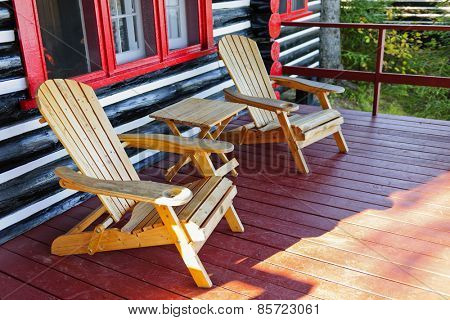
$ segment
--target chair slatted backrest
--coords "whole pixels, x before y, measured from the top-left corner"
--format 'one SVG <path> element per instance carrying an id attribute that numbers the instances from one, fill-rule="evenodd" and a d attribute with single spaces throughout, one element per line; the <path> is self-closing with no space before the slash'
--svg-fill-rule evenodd
<path id="1" fill-rule="evenodd" d="M 77 165 L 80 172 L 90 177 L 108 180 L 120 180 L 124 181 L 139 180 L 138 176 L 110 122 L 91 87 L 72 80 L 48 80 L 39 88 L 37 97 L 39 109 L 51 128 Z M 100 196 L 100 199 L 114 220 L 118 221 L 135 203 L 128 200 L 105 196 Z"/>
<path id="2" fill-rule="evenodd" d="M 220 55 L 231 77 L 240 93 L 254 97 L 269 98 L 276 99 L 276 96 L 256 42 L 246 37 L 235 35 L 228 35 L 221 38 L 218 45 Z M 250 114 L 255 123 L 256 127 L 262 127 L 271 122 L 277 119 L 276 113 L 252 107 L 248 107 Z"/>

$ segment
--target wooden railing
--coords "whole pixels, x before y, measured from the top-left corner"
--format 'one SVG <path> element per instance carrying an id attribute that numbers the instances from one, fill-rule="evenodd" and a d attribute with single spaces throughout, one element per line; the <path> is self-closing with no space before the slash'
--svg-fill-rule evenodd
<path id="1" fill-rule="evenodd" d="M 401 84 L 436 87 L 450 88 L 450 77 L 403 74 L 391 73 L 383 72 L 383 67 L 385 44 L 386 30 L 414 31 L 435 31 L 450 32 L 450 26 L 438 25 L 422 25 L 380 24 L 339 23 L 311 22 L 282 22 L 281 24 L 285 26 L 298 27 L 307 27 L 344 28 L 350 28 L 378 30 L 378 41 L 376 55 L 375 72 L 332 69 L 312 68 L 293 66 L 283 66 L 283 73 L 287 74 L 311 77 L 327 78 L 370 82 L 374 83 L 373 115 L 375 116 L 378 112 L 381 89 L 381 83 L 394 84 Z"/>

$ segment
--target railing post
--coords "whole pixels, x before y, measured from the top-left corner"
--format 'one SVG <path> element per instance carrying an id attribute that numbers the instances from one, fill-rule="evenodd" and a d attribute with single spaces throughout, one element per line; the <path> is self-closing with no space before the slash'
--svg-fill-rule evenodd
<path id="1" fill-rule="evenodd" d="M 374 117 L 377 115 L 379 107 L 381 88 L 380 76 L 383 71 L 384 52 L 385 46 L 386 29 L 382 28 L 378 28 L 378 33 L 377 53 L 375 71 L 374 92 L 373 105 L 373 109 L 372 113 Z"/>

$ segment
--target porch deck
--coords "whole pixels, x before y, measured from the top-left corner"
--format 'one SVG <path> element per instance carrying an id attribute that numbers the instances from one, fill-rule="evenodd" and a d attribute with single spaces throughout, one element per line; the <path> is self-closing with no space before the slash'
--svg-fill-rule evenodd
<path id="1" fill-rule="evenodd" d="M 244 234 L 231 234 L 223 221 L 201 251 L 200 256 L 215 285 L 211 290 L 197 289 L 174 248 L 167 246 L 60 258 L 50 255 L 50 244 L 54 238 L 66 231 L 98 205 L 98 200 L 93 199 L 9 242 L 0 247 L 0 298 L 8 299 L 289 299 L 449 299 L 450 292 L 450 122 L 385 115 L 373 119 L 369 113 L 342 110 L 346 121 L 343 127 L 350 149 L 347 155 L 338 154 L 333 140 L 328 138 L 305 148 L 312 173 L 309 177 L 293 173 L 294 165 L 285 145 L 263 146 L 237 146 L 235 154 L 239 161 L 238 194 L 234 203 L 246 229 Z M 169 158 L 142 172 L 143 178 L 161 177 L 161 168 L 168 166 L 176 158 Z M 245 119 L 237 119 L 233 124 L 242 124 Z M 187 177 L 180 173 L 178 181 Z"/>

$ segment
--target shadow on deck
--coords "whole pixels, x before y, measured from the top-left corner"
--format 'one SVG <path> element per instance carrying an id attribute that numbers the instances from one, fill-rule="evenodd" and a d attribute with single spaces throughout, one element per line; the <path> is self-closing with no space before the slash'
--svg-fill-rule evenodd
<path id="1" fill-rule="evenodd" d="M 374 119 L 369 113 L 342 110 L 346 121 L 343 128 L 350 150 L 349 155 L 338 154 L 333 140 L 328 138 L 306 148 L 306 156 L 313 173 L 305 176 L 294 173 L 294 164 L 285 145 L 236 146 L 235 155 L 240 163 L 239 177 L 234 179 L 239 191 L 234 203 L 247 231 L 241 235 L 229 232 L 226 224 L 222 222 L 200 252 L 200 256 L 216 287 L 208 290 L 196 288 L 174 247 L 166 246 L 61 258 L 49 254 L 52 240 L 69 229 L 98 205 L 98 199 L 93 199 L 7 243 L 0 247 L 0 297 L 8 299 L 191 299 L 448 299 L 450 295 L 450 122 L 396 116 L 380 115 Z M 143 179 L 161 179 L 163 170 L 177 158 L 170 156 L 165 160 L 142 172 Z M 180 182 L 193 178 L 188 168 L 176 178 Z M 234 121 L 234 126 L 246 122 L 245 117 Z"/>

